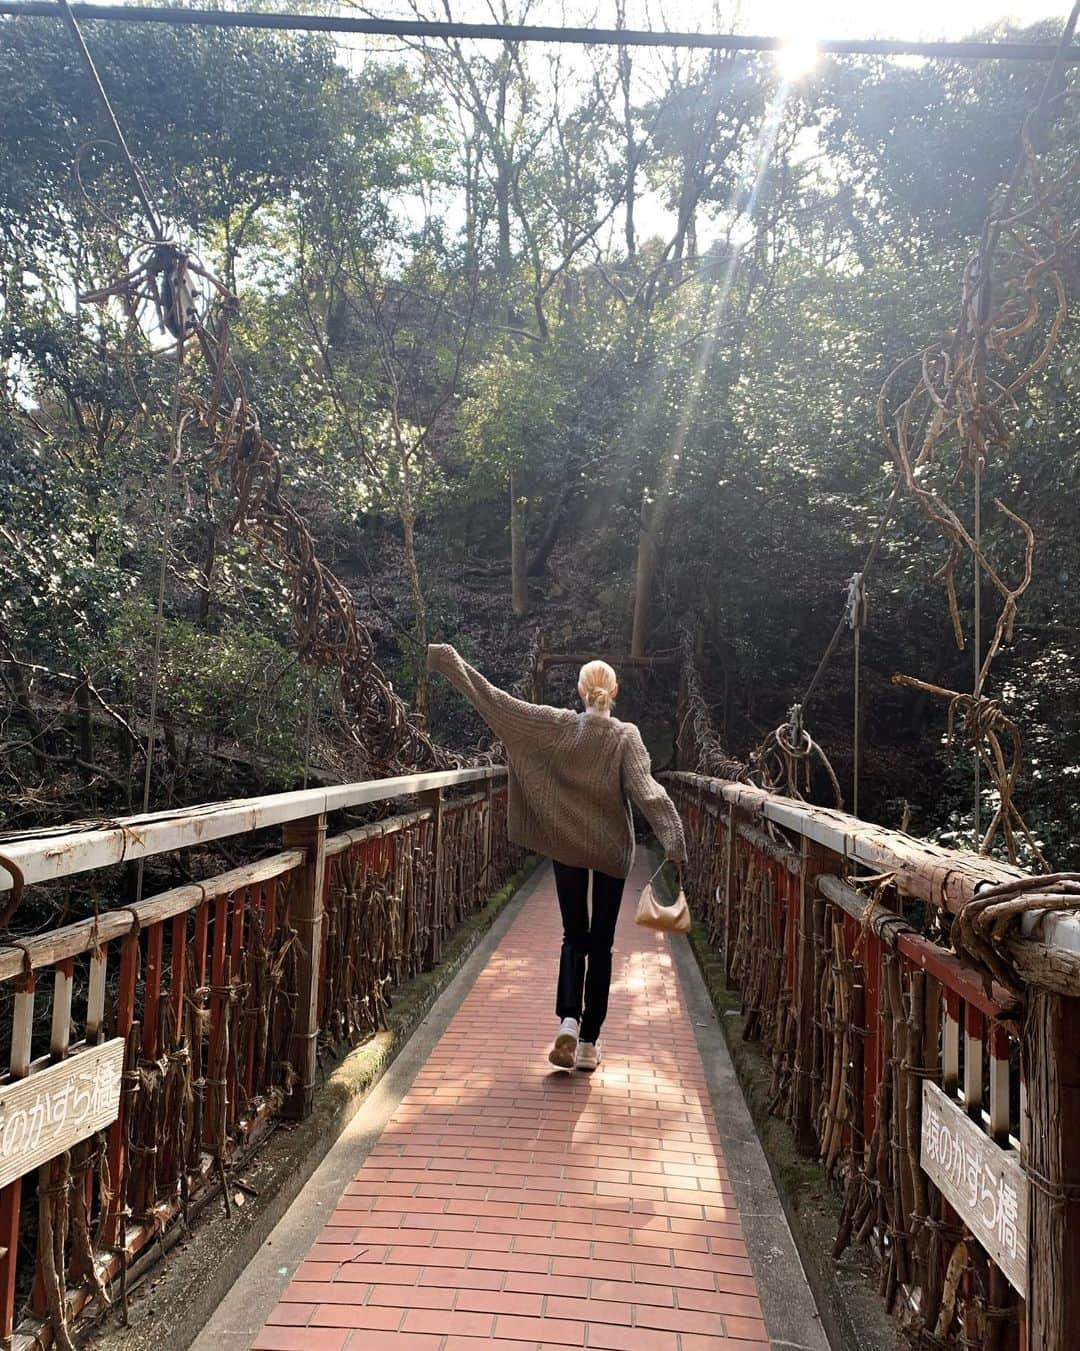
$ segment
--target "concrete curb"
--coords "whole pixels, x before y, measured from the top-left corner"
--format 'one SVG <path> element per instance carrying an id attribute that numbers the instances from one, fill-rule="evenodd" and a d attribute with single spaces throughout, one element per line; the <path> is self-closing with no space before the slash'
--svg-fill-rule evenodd
<path id="1" fill-rule="evenodd" d="M 866 1253 L 852 1246 L 839 1262 L 830 1255 L 839 1225 L 841 1198 L 817 1161 L 798 1154 L 789 1125 L 770 1113 L 772 1065 L 758 1044 L 743 1040 L 744 1021 L 739 1013 L 739 996 L 724 983 L 723 962 L 709 944 L 702 929 L 696 925 L 681 950 L 689 964 L 694 961 L 722 1032 L 757 1151 L 764 1156 L 787 1221 L 784 1228 L 789 1232 L 816 1304 L 829 1345 L 839 1351 L 893 1351 L 902 1344 L 897 1324 L 888 1315 L 877 1293 L 878 1273 Z M 766 1303 L 768 1284 L 756 1267 L 767 1320 L 772 1316 Z M 747 1204 L 735 1186 L 741 1209 Z M 774 1341 L 773 1346 L 788 1346 L 786 1340 Z M 748 1223 L 748 1237 L 758 1241 Z M 725 1139 L 725 1153 L 731 1148 Z"/>
<path id="2" fill-rule="evenodd" d="M 531 858 L 483 910 L 468 919 L 451 938 L 442 964 L 397 990 L 387 1029 L 349 1053 L 331 1069 L 316 1093 L 313 1115 L 293 1127 L 283 1122 L 242 1175 L 258 1193 L 253 1199 L 241 1194 L 242 1207 L 234 1205 L 231 1220 L 222 1214 L 206 1217 L 132 1295 L 130 1327 L 116 1326 L 115 1316 L 83 1335 L 82 1344 L 110 1351 L 183 1350 L 191 1346 L 313 1175 L 442 996 L 472 958 L 496 943 L 532 890 L 526 885 L 540 862 Z"/>
<path id="3" fill-rule="evenodd" d="M 778 1190 L 740 1087 L 719 1014 L 688 941 L 674 936 L 670 947 L 702 1062 L 728 1173 L 751 1258 L 771 1347 L 790 1351 L 828 1351 L 830 1344 Z"/>

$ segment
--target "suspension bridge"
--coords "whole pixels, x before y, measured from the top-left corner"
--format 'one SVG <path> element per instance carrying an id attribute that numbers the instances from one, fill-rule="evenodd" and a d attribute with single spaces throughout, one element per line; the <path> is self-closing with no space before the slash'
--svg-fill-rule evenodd
<path id="1" fill-rule="evenodd" d="M 140 816 L 5 840 L 2 887 L 90 881 L 157 855 L 186 859 L 194 875 L 212 842 L 246 846 L 257 860 L 0 948 L 9 1058 L 0 1107 L 0 1333 L 12 1347 L 72 1345 L 84 1329 L 145 1319 L 147 1275 L 167 1271 L 172 1247 L 257 1201 L 259 1162 L 315 1115 L 332 1068 L 389 1036 L 398 997 L 443 971 L 448 980 L 489 924 L 495 924 L 389 1075 L 389 1105 L 364 1109 L 309 1182 L 321 1152 L 294 1161 L 283 1191 L 292 1204 L 215 1313 L 235 1270 L 207 1271 L 172 1345 L 188 1344 L 208 1316 L 199 1346 L 452 1348 L 578 1346 L 690 1349 L 827 1344 L 831 1316 L 817 1307 L 740 1096 L 698 965 L 738 998 L 743 1038 L 758 1043 L 770 1075 L 771 1111 L 841 1202 L 834 1253 L 861 1244 L 879 1273 L 883 1307 L 926 1345 L 1067 1348 L 1076 1329 L 1080 1186 L 1080 923 L 1055 909 L 1074 887 L 739 782 L 675 768 L 664 778 L 686 824 L 693 944 L 636 929 L 628 902 L 619 931 L 608 1055 L 596 1077 L 559 1075 L 545 1061 L 558 909 L 546 863 L 530 876 L 506 833 L 506 772 L 497 765 L 447 770 Z M 941 936 L 997 900 L 998 975 Z"/>
<path id="2" fill-rule="evenodd" d="M 570 1347 L 683 1351 L 865 1344 L 828 1299 L 822 1268 L 859 1250 L 884 1310 L 912 1346 L 1057 1351 L 1075 1347 L 1080 1313 L 1080 877 L 1030 874 L 987 856 L 998 833 L 1012 859 L 1032 836 L 1013 802 L 1020 734 L 983 686 L 1031 576 L 1032 530 L 1005 505 L 1022 545 L 1018 580 L 1008 581 L 982 551 L 978 493 L 989 454 L 1008 445 L 1002 409 L 1048 360 L 1065 318 L 1075 160 L 1049 174 L 1041 152 L 1071 62 L 1077 6 L 1058 46 L 1005 50 L 995 43 L 917 54 L 1049 61 L 1050 71 L 1005 193 L 964 276 L 958 327 L 896 367 L 881 394 L 881 427 L 897 465 L 897 486 L 833 642 L 865 619 L 863 580 L 902 488 L 950 543 L 943 574 L 959 639 L 956 569 L 970 555 L 977 578 L 972 692 L 903 679 L 948 700 L 998 797 L 989 830 L 972 852 L 949 850 L 800 798 L 799 777 L 818 751 L 796 712 L 763 748 L 756 785 L 710 730 L 689 649 L 681 653 L 681 697 L 666 784 L 683 817 L 690 853 L 684 881 L 696 925 L 689 941 L 637 931 L 627 904 L 620 929 L 607 1058 L 593 1077 L 552 1073 L 544 1055 L 551 1028 L 545 975 L 557 938 L 552 877 L 508 840 L 506 771 L 490 757 L 457 755 L 436 744 L 383 677 L 349 591 L 319 560 L 229 350 L 233 299 L 192 253 L 169 240 L 86 47 L 77 17 L 222 24 L 221 13 L 19 2 L 0 14 L 53 14 L 65 21 L 108 118 L 149 229 L 123 277 L 81 299 L 151 310 L 177 343 L 160 587 L 165 583 L 172 468 L 187 428 L 234 491 L 233 529 L 276 557 L 291 594 L 299 660 L 338 673 L 352 732 L 373 766 L 367 781 L 39 831 L 0 839 L 5 923 L 29 890 L 60 884 L 114 894 L 118 870 L 134 870 L 132 901 L 0 946 L 4 1073 L 0 1090 L 0 1342 L 23 1351 L 86 1341 L 314 1350 L 498 1351 Z M 725 1024 L 760 1052 L 766 1136 L 780 1130 L 836 1205 L 828 1258 L 811 1252 L 756 1138 L 723 1035 Z M 918 471 L 947 451 L 976 485 L 976 524 L 970 528 Z M 441 24 L 424 36 L 656 43 L 657 34 L 578 34 Z M 200 1260 L 172 1314 L 153 1304 L 153 1287 L 189 1246 Z M 229 22 L 387 32 L 373 20 L 247 14 Z M 994 286 L 995 251 L 1004 228 L 1024 242 L 1025 273 Z M 194 880 L 145 897 L 143 863 L 153 856 Z M 981 578 L 1002 601 L 990 644 L 981 642 Z M 712 48 L 771 50 L 772 39 L 702 38 Z M 1012 357 L 1019 373 L 1007 384 L 987 376 L 987 361 Z M 185 344 L 203 358 L 202 385 L 186 387 Z M 216 872 L 212 847 L 225 845 L 251 861 Z M 149 808 L 155 729 L 151 704 L 144 803 Z M 579 659 L 550 653 L 533 667 L 535 695 L 545 667 Z"/>

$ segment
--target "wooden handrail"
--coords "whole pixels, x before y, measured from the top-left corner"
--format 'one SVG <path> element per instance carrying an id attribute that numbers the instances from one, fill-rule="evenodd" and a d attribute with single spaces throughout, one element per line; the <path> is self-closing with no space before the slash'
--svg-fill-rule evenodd
<path id="1" fill-rule="evenodd" d="M 901 916 L 881 904 L 870 901 L 837 877 L 824 875 L 817 878 L 817 887 L 824 896 L 862 926 L 869 927 L 887 947 L 895 947 L 912 963 L 929 972 L 946 987 L 953 990 L 987 1017 L 998 1018 L 1016 1008 L 1018 1000 L 994 981 L 988 993 L 977 974 L 963 965 L 958 957 L 923 936 Z"/>
<path id="2" fill-rule="evenodd" d="M 971 852 L 954 850 L 867 822 L 843 812 L 784 797 L 750 785 L 684 772 L 672 772 L 662 778 L 694 788 L 794 833 L 874 872 L 895 872 L 897 886 L 903 893 L 956 913 L 974 896 L 980 884 L 1005 882 L 1025 875 L 1021 870 Z"/>
<path id="3" fill-rule="evenodd" d="M 0 855 L 18 865 L 26 885 L 43 882 L 309 818 L 320 814 L 412 796 L 435 789 L 454 787 L 502 777 L 507 772 L 503 766 L 482 767 L 426 773 L 215 803 L 100 822 L 77 822 L 68 827 L 0 838 Z M 12 877 L 0 866 L 0 893 L 12 887 Z"/>
<path id="4" fill-rule="evenodd" d="M 898 891 L 955 914 L 983 887 L 1027 876 L 1022 870 L 969 851 L 951 849 L 884 827 L 869 823 L 841 811 L 787 798 L 748 784 L 681 771 L 660 775 L 662 781 L 684 785 L 706 796 L 806 839 L 876 873 L 895 872 Z M 1018 951 L 1023 963 L 1042 960 L 1034 949 L 1040 945 L 1043 955 L 1052 950 L 1069 990 L 1080 973 L 1080 918 L 1073 914 L 1032 910 L 1019 918 L 1019 936 L 1010 940 L 1009 949 L 1015 960 Z"/>

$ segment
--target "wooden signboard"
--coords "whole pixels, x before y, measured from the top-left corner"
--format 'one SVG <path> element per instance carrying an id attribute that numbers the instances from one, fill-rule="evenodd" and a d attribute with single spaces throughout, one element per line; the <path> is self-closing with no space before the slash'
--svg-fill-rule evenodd
<path id="1" fill-rule="evenodd" d="M 1027 1298 L 1028 1266 L 1028 1182 L 1015 1151 L 1000 1148 L 958 1105 L 933 1083 L 925 1079 L 923 1089 L 921 1144 L 921 1166 L 1020 1295 Z"/>
<path id="2" fill-rule="evenodd" d="M 118 1038 L 76 1053 L 69 1058 L 19 1080 L 0 1086 L 0 1187 L 4 1187 L 114 1121 L 118 1115 L 125 1040 Z"/>

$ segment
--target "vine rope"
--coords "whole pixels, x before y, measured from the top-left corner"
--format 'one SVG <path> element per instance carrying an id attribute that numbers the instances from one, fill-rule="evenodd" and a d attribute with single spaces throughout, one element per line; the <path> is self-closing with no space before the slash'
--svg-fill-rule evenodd
<path id="1" fill-rule="evenodd" d="M 1012 577 L 987 552 L 981 529 L 981 488 L 988 467 L 1007 455 L 1013 438 L 1009 423 L 1020 393 L 1046 368 L 1067 322 L 1069 281 L 1075 281 L 1075 250 L 1080 237 L 1074 191 L 1080 179 L 1080 157 L 1075 148 L 1075 125 L 1069 128 L 1060 148 L 1050 143 L 1053 123 L 1070 101 L 1064 85 L 1065 62 L 1080 16 L 1078 0 L 1066 23 L 1040 98 L 1023 123 L 1020 149 L 1008 183 L 985 219 L 979 245 L 964 267 L 956 325 L 899 363 L 884 381 L 878 400 L 877 423 L 898 469 L 901 483 L 948 545 L 947 557 L 934 576 L 944 583 L 956 646 L 966 646 L 956 579 L 964 558 L 971 557 L 975 580 L 975 679 L 970 697 L 906 677 L 897 680 L 949 700 L 950 740 L 955 716 L 962 713 L 965 741 L 975 749 L 977 766 L 986 767 L 1001 801 L 978 849 L 986 854 L 1000 830 L 1015 862 L 1015 829 L 1021 831 L 1042 868 L 1047 865 L 1011 800 L 1019 774 L 1022 741 L 1014 723 L 984 692 L 991 667 L 1003 644 L 1012 640 L 1019 602 L 1032 582 L 1035 535 L 1030 525 L 998 498 L 994 504 L 1019 538 L 1020 556 Z M 952 488 L 970 476 L 975 491 L 976 519 L 970 531 L 933 478 L 953 462 Z M 998 614 L 985 655 L 980 650 L 981 578 L 986 577 L 999 598 Z M 1007 766 L 1001 748 L 1001 735 L 1012 741 L 1013 757 Z"/>
<path id="2" fill-rule="evenodd" d="M 436 745 L 405 704 L 375 661 L 373 641 L 345 584 L 319 560 L 311 533 L 301 514 L 283 491 L 279 451 L 264 435 L 231 352 L 230 321 L 237 302 L 192 252 L 165 238 L 141 170 L 130 151 L 73 13 L 62 0 L 62 12 L 122 150 L 153 239 L 139 248 L 126 274 L 104 287 L 80 296 L 81 302 L 104 304 L 119 299 L 133 329 L 141 306 L 149 304 L 176 343 L 178 367 L 191 340 L 203 356 L 210 379 L 209 394 L 184 394 L 207 444 L 205 462 L 215 485 L 226 479 L 236 495 L 230 530 L 251 539 L 257 551 L 281 572 L 288 587 L 300 662 L 316 669 L 339 669 L 341 697 L 354 718 L 350 731 L 370 773 L 393 774 L 406 771 L 455 768 L 481 757 L 466 757 Z M 201 296 L 195 277 L 207 283 Z M 170 444 L 170 471 L 175 448 Z"/>

